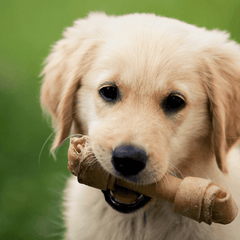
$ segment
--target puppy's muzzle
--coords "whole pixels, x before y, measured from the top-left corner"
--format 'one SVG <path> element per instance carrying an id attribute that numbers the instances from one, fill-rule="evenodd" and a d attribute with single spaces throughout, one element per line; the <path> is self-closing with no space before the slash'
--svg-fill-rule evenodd
<path id="1" fill-rule="evenodd" d="M 131 145 L 122 145 L 114 149 L 112 155 L 112 159 L 111 161 L 113 165 L 116 174 L 121 176 L 128 177 L 134 176 L 141 172 L 145 167 L 146 165 L 147 159 L 147 155 L 145 151 L 141 149 Z"/>

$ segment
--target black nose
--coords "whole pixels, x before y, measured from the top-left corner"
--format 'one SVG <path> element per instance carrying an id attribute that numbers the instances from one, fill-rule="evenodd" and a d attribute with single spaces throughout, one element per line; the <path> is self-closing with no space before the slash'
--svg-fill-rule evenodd
<path id="1" fill-rule="evenodd" d="M 145 168 L 147 160 L 147 156 L 145 151 L 134 146 L 129 145 L 129 146 L 122 145 L 122 146 L 115 148 L 115 149 L 112 154 L 112 163 L 116 172 L 126 176 L 136 175 L 137 174 Z"/>

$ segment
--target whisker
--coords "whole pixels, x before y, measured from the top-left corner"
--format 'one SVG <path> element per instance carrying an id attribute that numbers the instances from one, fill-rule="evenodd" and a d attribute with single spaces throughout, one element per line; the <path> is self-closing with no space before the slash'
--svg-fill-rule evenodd
<path id="1" fill-rule="evenodd" d="M 43 145 L 40 151 L 38 159 L 38 165 L 40 168 L 40 161 L 43 150 L 49 140 L 53 135 L 55 132 L 52 132 L 46 140 Z"/>
<path id="2" fill-rule="evenodd" d="M 75 137 L 81 137 L 84 135 L 80 134 L 74 133 L 76 134 L 72 134 L 62 140 L 59 145 L 55 150 L 51 150 L 51 153 L 54 159 L 56 160 L 56 157 L 57 153 L 62 145 L 70 138 Z"/>
<path id="3" fill-rule="evenodd" d="M 83 173 L 82 172 L 83 177 L 85 173 L 89 167 L 94 165 L 94 164 L 98 161 L 94 159 L 91 163 L 87 164 L 87 165 Z"/>
<path id="4" fill-rule="evenodd" d="M 65 138 L 60 142 L 59 146 L 63 145 L 69 138 L 76 137 L 81 137 L 84 135 L 76 133 L 74 134 L 72 134 Z"/>
<path id="5" fill-rule="evenodd" d="M 174 170 L 178 170 L 177 171 L 183 179 L 184 177 L 184 176 L 180 170 L 174 165 L 170 163 L 169 162 L 170 167 L 176 169 Z M 171 169 L 167 170 L 171 173 L 174 173 L 174 175 L 172 175 L 177 177 L 177 174 L 175 174 L 177 173 L 170 171 L 174 169 L 169 170 Z"/>

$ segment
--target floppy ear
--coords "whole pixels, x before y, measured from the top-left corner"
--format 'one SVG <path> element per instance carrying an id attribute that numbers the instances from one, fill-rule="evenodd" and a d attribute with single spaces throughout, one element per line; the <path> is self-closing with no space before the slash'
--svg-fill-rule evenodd
<path id="1" fill-rule="evenodd" d="M 228 173 L 227 162 L 226 156 L 231 147 L 236 143 L 237 143 L 240 137 L 240 47 L 237 43 L 228 40 L 228 34 L 216 31 L 216 33 L 219 38 L 214 44 L 205 50 L 204 55 L 205 64 L 207 65 L 207 72 L 205 68 L 207 83 L 207 89 L 209 100 L 211 120 L 212 120 L 213 136 L 213 143 L 215 155 L 218 166 L 223 173 Z"/>
<path id="2" fill-rule="evenodd" d="M 43 110 L 48 111 L 52 117 L 56 132 L 56 136 L 51 149 L 52 153 L 55 148 L 60 145 L 63 140 L 69 136 L 74 117 L 74 109 L 76 93 L 81 84 L 81 79 L 91 67 L 95 57 L 97 49 L 100 45 L 102 33 L 94 23 L 95 19 L 94 13 L 93 16 L 82 20 L 78 20 L 75 22 L 73 27 L 67 28 L 64 34 L 64 38 L 56 43 L 53 47 L 51 53 L 46 60 L 46 65 L 41 75 L 44 75 L 44 78 L 41 90 L 41 103 Z M 97 14 L 101 17 L 106 18 L 103 14 Z"/>

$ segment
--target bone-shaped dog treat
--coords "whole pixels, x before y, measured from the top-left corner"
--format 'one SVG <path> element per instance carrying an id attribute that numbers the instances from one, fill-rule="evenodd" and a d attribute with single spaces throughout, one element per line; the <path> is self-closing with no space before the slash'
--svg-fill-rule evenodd
<path id="1" fill-rule="evenodd" d="M 238 213 L 238 208 L 232 197 L 230 192 L 226 188 L 217 185 L 212 181 L 205 179 L 193 177 L 187 177 L 182 179 L 166 174 L 160 182 L 150 184 L 141 186 L 129 182 L 121 178 L 117 178 L 111 175 L 104 170 L 92 152 L 90 145 L 90 140 L 88 136 L 83 136 L 80 138 L 71 138 L 70 145 L 68 152 L 68 167 L 71 172 L 78 177 L 78 181 L 89 186 L 103 190 L 109 189 L 113 191 L 116 185 L 127 188 L 139 193 L 150 197 L 159 198 L 172 203 L 175 212 L 200 222 L 204 222 L 210 225 L 212 222 L 224 224 L 228 224 L 234 220 Z"/>

